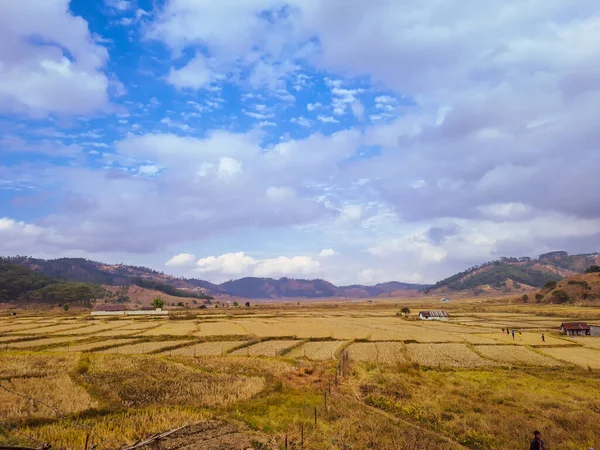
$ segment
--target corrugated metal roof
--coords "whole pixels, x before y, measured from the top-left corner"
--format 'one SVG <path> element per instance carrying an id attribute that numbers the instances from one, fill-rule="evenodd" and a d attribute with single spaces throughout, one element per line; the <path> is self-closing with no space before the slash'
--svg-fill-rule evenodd
<path id="1" fill-rule="evenodd" d="M 449 315 L 446 311 L 440 310 L 436 311 L 421 311 L 420 310 L 419 315 L 425 317 L 449 317 Z"/>
<path id="2" fill-rule="evenodd" d="M 561 324 L 561 328 L 571 331 L 574 330 L 590 330 L 590 328 L 588 324 L 583 322 L 573 322 L 569 323 L 563 323 Z"/>

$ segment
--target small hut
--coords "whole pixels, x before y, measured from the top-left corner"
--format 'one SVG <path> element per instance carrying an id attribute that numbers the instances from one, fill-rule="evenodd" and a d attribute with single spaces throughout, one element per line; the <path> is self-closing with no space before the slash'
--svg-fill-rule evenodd
<path id="1" fill-rule="evenodd" d="M 568 323 L 562 323 L 560 327 L 561 332 L 565 333 L 568 336 L 590 336 L 590 327 L 587 323 L 583 322 L 570 322 Z"/>
<path id="2" fill-rule="evenodd" d="M 442 310 L 437 310 L 439 311 L 420 311 L 418 317 L 419 319 L 424 320 L 448 320 L 449 316 L 449 315 L 446 311 Z"/>

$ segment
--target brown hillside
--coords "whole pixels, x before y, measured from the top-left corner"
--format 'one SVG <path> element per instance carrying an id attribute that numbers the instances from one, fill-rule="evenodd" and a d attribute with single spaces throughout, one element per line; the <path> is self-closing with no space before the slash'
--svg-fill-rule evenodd
<path id="1" fill-rule="evenodd" d="M 534 293 L 545 297 L 540 302 L 561 303 L 560 299 L 553 293 L 557 291 L 564 291 L 568 296 L 568 301 L 580 301 L 587 302 L 600 300 L 600 273 L 590 273 L 571 276 L 559 281 L 553 289 L 541 289 Z"/>
<path id="2" fill-rule="evenodd" d="M 152 300 L 156 297 L 163 299 L 168 306 L 174 303 L 175 305 L 180 302 L 187 303 L 192 305 L 195 300 L 198 304 L 203 304 L 205 301 L 196 298 L 178 297 L 174 296 L 155 290 L 143 288 L 138 286 L 133 285 L 126 288 L 126 295 L 129 296 L 129 300 L 128 304 L 145 306 L 149 306 L 152 304 Z M 114 286 L 104 285 L 103 287 L 108 291 L 116 294 L 123 291 L 123 287 L 119 286 Z M 106 297 L 103 299 L 97 302 L 101 303 L 105 300 L 112 302 L 111 298 Z"/>

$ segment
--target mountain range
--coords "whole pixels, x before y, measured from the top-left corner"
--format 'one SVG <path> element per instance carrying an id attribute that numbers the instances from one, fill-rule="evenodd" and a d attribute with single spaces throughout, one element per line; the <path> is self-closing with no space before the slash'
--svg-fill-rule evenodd
<path id="1" fill-rule="evenodd" d="M 173 287 L 180 292 L 174 294 L 180 296 L 186 293 L 191 297 L 202 298 L 206 296 L 219 297 L 239 297 L 253 299 L 272 298 L 351 298 L 402 297 L 422 295 L 447 295 L 495 293 L 513 293 L 529 291 L 542 287 L 548 282 L 583 273 L 587 267 L 600 263 L 600 253 L 571 255 L 563 251 L 555 251 L 538 257 L 504 258 L 475 266 L 451 276 L 432 285 L 405 283 L 393 281 L 372 286 L 358 285 L 338 286 L 321 279 L 265 278 L 247 277 L 218 284 L 199 279 L 176 277 L 149 268 L 119 264 L 107 264 L 80 258 L 63 258 L 48 260 L 20 256 L 4 258 L 6 262 L 30 269 L 55 279 L 112 286 L 135 285 L 173 294 Z"/>

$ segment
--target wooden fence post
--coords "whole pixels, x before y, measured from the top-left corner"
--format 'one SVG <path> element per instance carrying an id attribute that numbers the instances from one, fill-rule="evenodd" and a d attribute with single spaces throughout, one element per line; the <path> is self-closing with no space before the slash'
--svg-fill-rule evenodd
<path id="1" fill-rule="evenodd" d="M 304 450 L 304 426 L 305 425 L 301 424 L 301 449 Z"/>
<path id="2" fill-rule="evenodd" d="M 89 440 L 90 435 L 88 434 L 86 434 L 85 446 L 85 450 L 88 450 L 88 446 Z"/>
<path id="3" fill-rule="evenodd" d="M 318 408 L 314 407 L 314 424 L 316 430 L 317 427 L 317 409 Z"/>

